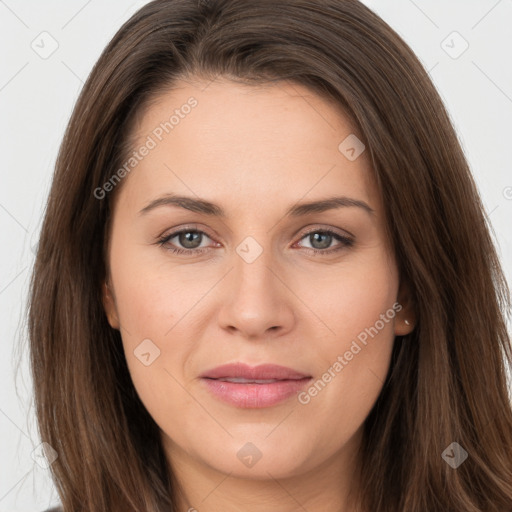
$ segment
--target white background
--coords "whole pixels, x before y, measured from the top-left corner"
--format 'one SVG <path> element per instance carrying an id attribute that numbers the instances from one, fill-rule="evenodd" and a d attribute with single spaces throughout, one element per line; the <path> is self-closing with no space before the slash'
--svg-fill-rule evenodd
<path id="1" fill-rule="evenodd" d="M 31 383 L 28 369 L 24 330 L 26 298 L 42 214 L 58 149 L 66 124 L 83 83 L 102 50 L 123 22 L 145 2 L 102 0 L 45 0 L 0 0 L 0 49 L 2 57 L 0 69 L 0 284 L 0 512 L 40 511 L 57 502 L 57 496 L 48 477 L 49 472 L 34 462 L 30 453 L 39 444 L 31 404 Z M 449 111 L 481 192 L 488 215 L 493 225 L 508 281 L 512 284 L 512 176 L 511 165 L 512 73 L 512 0 L 368 0 L 363 1 L 388 22 L 410 45 L 429 72 Z M 44 48 L 51 48 L 51 37 L 59 44 L 57 50 L 45 60 L 32 49 L 31 44 L 42 46 L 41 37 L 45 37 Z M 15 367 L 20 349 L 23 355 L 20 374 L 15 382 Z M 464 40 L 470 45 L 458 58 L 451 58 L 463 50 Z M 39 35 L 46 30 L 52 36 Z"/>

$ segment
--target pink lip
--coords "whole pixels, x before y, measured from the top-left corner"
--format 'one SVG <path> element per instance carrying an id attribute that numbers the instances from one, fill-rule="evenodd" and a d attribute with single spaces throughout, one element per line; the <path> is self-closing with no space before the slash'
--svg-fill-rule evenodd
<path id="1" fill-rule="evenodd" d="M 269 407 L 283 401 L 300 391 L 312 377 L 286 367 L 268 364 L 251 367 L 243 363 L 236 363 L 219 366 L 202 374 L 201 378 L 210 392 L 223 401 L 240 408 L 258 408 Z M 223 380 L 229 378 L 239 378 L 257 380 L 276 380 L 276 382 L 266 383 L 236 383 Z"/>
<path id="2" fill-rule="evenodd" d="M 265 364 L 252 367 L 243 363 L 233 363 L 220 366 L 207 371 L 200 375 L 203 378 L 209 378 L 213 379 L 226 378 L 242 378 L 263 380 L 267 379 L 292 380 L 302 379 L 309 376 L 286 367 L 272 364 Z"/>

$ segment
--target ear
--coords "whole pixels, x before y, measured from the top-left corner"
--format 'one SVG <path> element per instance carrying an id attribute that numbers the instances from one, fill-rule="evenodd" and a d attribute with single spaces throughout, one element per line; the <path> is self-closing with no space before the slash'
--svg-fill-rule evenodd
<path id="1" fill-rule="evenodd" d="M 117 309 L 114 298 L 109 285 L 105 280 L 102 285 L 102 298 L 103 306 L 105 310 L 108 321 L 111 327 L 118 330 L 120 326 L 119 321 Z"/>
<path id="2" fill-rule="evenodd" d="M 412 299 L 409 286 L 402 281 L 399 288 L 397 300 L 401 307 L 401 309 L 397 312 L 395 320 L 395 335 L 400 336 L 406 335 L 413 331 L 416 324 L 416 315 L 412 303 Z"/>

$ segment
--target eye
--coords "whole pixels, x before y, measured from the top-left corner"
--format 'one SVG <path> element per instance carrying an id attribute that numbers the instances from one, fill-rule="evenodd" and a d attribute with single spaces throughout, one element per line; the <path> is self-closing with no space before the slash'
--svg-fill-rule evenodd
<path id="1" fill-rule="evenodd" d="M 351 238 L 331 230 L 323 230 L 317 228 L 306 233 L 300 240 L 307 239 L 312 246 L 313 247 L 304 247 L 316 254 L 328 254 L 339 251 L 345 248 L 353 246 L 354 240 Z M 331 245 L 333 241 L 338 241 L 338 244 L 333 247 Z"/>
<path id="2" fill-rule="evenodd" d="M 159 238 L 157 243 L 161 246 L 175 254 L 200 254 L 209 250 L 211 246 L 200 246 L 206 237 L 212 240 L 205 232 L 194 228 L 186 227 Z M 354 239 L 328 229 L 317 229 L 309 230 L 300 240 L 307 239 L 313 247 L 302 247 L 315 254 L 320 254 L 324 255 L 339 251 L 354 245 Z M 337 245 L 332 246 L 333 241 L 338 241 Z M 170 242 L 175 238 L 175 242 Z"/>
<path id="3" fill-rule="evenodd" d="M 191 228 L 184 228 L 167 235 L 166 235 L 158 240 L 159 245 L 176 254 L 199 254 L 207 251 L 209 247 L 200 247 L 204 237 L 210 238 L 205 232 Z M 170 244 L 172 239 L 177 239 L 174 243 Z M 180 244 L 183 248 L 174 246 Z"/>

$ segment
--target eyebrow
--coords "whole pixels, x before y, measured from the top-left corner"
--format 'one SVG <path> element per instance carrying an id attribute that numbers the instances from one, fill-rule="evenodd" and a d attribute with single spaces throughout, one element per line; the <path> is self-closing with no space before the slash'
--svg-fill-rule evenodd
<path id="1" fill-rule="evenodd" d="M 186 196 L 171 194 L 166 195 L 153 200 L 139 211 L 139 215 L 143 215 L 159 207 L 166 206 L 175 206 L 206 215 L 226 218 L 226 212 L 219 206 L 206 200 Z M 361 208 L 369 214 L 374 215 L 375 211 L 364 201 L 343 196 L 335 196 L 320 200 L 308 202 L 297 203 L 292 206 L 286 211 L 285 216 L 297 217 L 307 215 L 313 213 L 319 213 L 330 210 L 346 207 L 354 207 Z"/>

